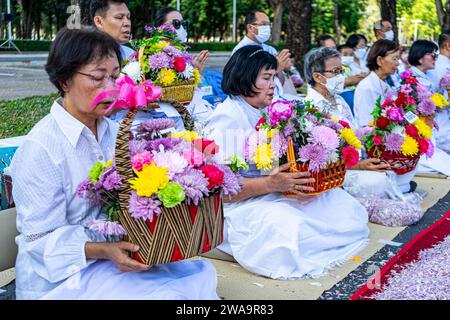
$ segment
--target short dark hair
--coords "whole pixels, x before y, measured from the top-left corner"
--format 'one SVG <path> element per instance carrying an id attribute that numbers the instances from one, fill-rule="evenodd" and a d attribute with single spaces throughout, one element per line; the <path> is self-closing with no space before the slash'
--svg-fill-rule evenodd
<path id="1" fill-rule="evenodd" d="M 358 44 L 361 39 L 365 40 L 365 41 L 367 45 L 367 39 L 364 35 L 360 34 L 354 34 L 350 35 L 346 42 L 347 45 L 353 48 L 356 48 Z"/>
<path id="2" fill-rule="evenodd" d="M 222 83 L 223 92 L 228 95 L 250 97 L 254 96 L 257 94 L 254 90 L 259 72 L 264 68 L 270 70 L 276 70 L 278 66 L 278 62 L 274 56 L 268 52 L 263 50 L 260 46 L 254 45 L 244 46 L 235 52 L 227 63 L 224 68 Z"/>
<path id="3" fill-rule="evenodd" d="M 398 51 L 399 49 L 398 45 L 393 41 L 384 39 L 378 39 L 372 46 L 369 51 L 367 58 L 367 66 L 370 71 L 374 71 L 378 69 L 379 67 L 377 62 L 377 58 L 380 57 L 384 57 L 388 54 L 392 52 Z"/>
<path id="4" fill-rule="evenodd" d="M 244 22 L 245 28 L 246 30 L 248 25 L 248 24 L 252 24 L 256 22 L 256 13 L 262 13 L 267 14 L 262 10 L 252 10 L 247 14 Z"/>
<path id="5" fill-rule="evenodd" d="M 106 16 L 106 12 L 108 11 L 110 3 L 115 3 L 120 4 L 125 3 L 123 4 L 128 4 L 128 0 L 91 0 L 90 2 L 89 11 L 91 20 L 93 23 L 95 15 L 96 16 L 100 16 L 103 18 L 107 17 Z"/>
<path id="6" fill-rule="evenodd" d="M 317 37 L 316 42 L 318 47 L 324 46 L 323 45 L 323 43 L 327 40 L 331 39 L 332 40 L 336 43 L 335 39 L 332 36 L 328 35 L 321 35 Z"/>
<path id="7" fill-rule="evenodd" d="M 432 53 L 438 50 L 438 46 L 433 42 L 428 40 L 418 40 L 414 42 L 409 51 L 408 58 L 408 62 L 413 66 L 417 66 L 421 64 L 419 61 L 421 59 L 428 53 Z"/>
<path id="8" fill-rule="evenodd" d="M 159 9 L 155 14 L 154 19 L 154 26 L 157 27 L 163 25 L 166 21 L 167 20 L 166 18 L 169 13 L 174 12 L 178 12 L 178 10 L 172 7 L 167 7 Z"/>
<path id="9" fill-rule="evenodd" d="M 450 41 L 450 30 L 444 30 L 439 36 L 438 40 L 438 44 L 441 49 L 443 47 L 445 43 Z"/>
<path id="10" fill-rule="evenodd" d="M 71 79 L 82 66 L 98 60 L 112 56 L 116 56 L 120 63 L 120 49 L 119 45 L 112 37 L 105 33 L 99 31 L 94 28 L 73 29 L 63 28 L 58 33 L 51 46 L 47 61 L 45 68 L 51 82 L 58 90 L 62 97 L 64 95 L 64 91 L 62 87 L 63 83 Z"/>
<path id="11" fill-rule="evenodd" d="M 337 49 L 339 52 L 343 49 L 352 49 L 353 51 L 353 47 L 352 47 L 347 44 L 341 44 L 343 45 L 339 45 L 337 48 Z"/>

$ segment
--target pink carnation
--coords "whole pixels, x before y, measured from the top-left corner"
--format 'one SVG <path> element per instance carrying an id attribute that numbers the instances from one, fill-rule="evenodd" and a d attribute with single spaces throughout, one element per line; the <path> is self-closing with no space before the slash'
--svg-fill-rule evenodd
<path id="1" fill-rule="evenodd" d="M 387 115 L 391 120 L 396 121 L 400 123 L 403 121 L 403 115 L 399 108 L 392 107 L 388 109 L 387 110 Z"/>
<path id="2" fill-rule="evenodd" d="M 150 165 L 153 160 L 152 154 L 148 151 L 144 151 L 142 152 L 137 154 L 132 157 L 131 160 L 132 167 L 134 170 L 141 171 L 144 164 L 146 164 Z"/>
<path id="3" fill-rule="evenodd" d="M 190 165 L 195 166 L 201 166 L 205 162 L 205 158 L 203 153 L 194 148 L 189 149 L 191 150 L 187 150 L 183 151 L 183 157 L 187 160 Z"/>
<path id="4" fill-rule="evenodd" d="M 354 147 L 350 146 L 346 146 L 342 151 L 343 159 L 347 168 L 350 168 L 356 165 L 359 161 L 359 154 L 357 150 Z"/>

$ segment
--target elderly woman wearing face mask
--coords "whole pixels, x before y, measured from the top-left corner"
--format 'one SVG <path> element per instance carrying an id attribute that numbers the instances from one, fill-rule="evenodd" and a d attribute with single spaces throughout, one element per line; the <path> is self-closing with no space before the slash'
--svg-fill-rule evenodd
<path id="1" fill-rule="evenodd" d="M 103 225 L 100 207 L 91 205 L 87 200 L 80 197 L 79 186 L 96 162 L 112 160 L 118 126 L 104 115 L 111 102 L 111 98 L 105 98 L 91 110 L 90 106 L 99 93 L 116 88 L 115 81 L 120 76 L 119 46 L 113 38 L 103 32 L 81 29 L 62 29 L 51 46 L 46 69 L 50 79 L 62 96 L 53 103 L 50 113 L 34 126 L 13 158 L 8 174 L 12 177 L 14 198 L 17 211 L 17 228 L 20 234 L 16 239 L 18 246 L 18 256 L 16 262 L 16 295 L 18 299 L 182 299 L 217 299 L 216 288 L 216 273 L 214 267 L 207 261 L 183 261 L 162 265 L 148 266 L 130 258 L 130 253 L 138 251 L 139 246 L 123 241 L 111 242 L 111 238 L 95 232 L 94 225 L 100 228 L 112 228 L 112 225 Z"/>
<path id="2" fill-rule="evenodd" d="M 317 277 L 323 275 L 327 268 L 347 259 L 360 250 L 367 241 L 368 231 L 367 224 L 368 216 L 364 208 L 352 197 L 342 189 L 334 189 L 317 196 L 308 196 L 303 193 L 312 189 L 304 184 L 312 181 L 307 172 L 289 173 L 289 163 L 274 169 L 269 176 L 257 170 L 256 165 L 251 165 L 249 170 L 241 173 L 244 177 L 242 192 L 234 197 L 225 199 L 224 214 L 225 218 L 224 243 L 218 248 L 232 255 L 246 269 L 257 274 L 276 279 L 296 279 L 306 277 Z M 205 131 L 222 147 L 217 157 L 227 159 L 234 154 L 244 157 L 245 137 L 252 132 L 263 114 L 263 110 L 272 102 L 275 90 L 275 76 L 278 65 L 276 58 L 259 46 L 244 46 L 235 53 L 224 68 L 223 89 L 229 96 L 223 103 L 219 105 L 209 119 Z M 282 192 L 293 191 L 299 198 L 290 198 L 283 196 Z"/>
<path id="3" fill-rule="evenodd" d="M 341 57 L 339 52 L 333 49 L 324 47 L 312 50 L 305 55 L 304 69 L 305 76 L 308 83 L 308 94 L 306 99 L 311 101 L 320 110 L 327 113 L 340 120 L 347 121 L 352 127 L 356 127 L 354 118 L 348 105 L 339 94 L 343 87 L 344 78 Z M 389 165 L 381 162 L 380 159 L 372 158 L 362 160 L 350 171 L 348 171 L 346 181 L 358 182 L 369 193 L 383 194 L 388 184 L 385 171 L 389 169 Z M 353 187 L 344 183 L 344 188 Z"/>

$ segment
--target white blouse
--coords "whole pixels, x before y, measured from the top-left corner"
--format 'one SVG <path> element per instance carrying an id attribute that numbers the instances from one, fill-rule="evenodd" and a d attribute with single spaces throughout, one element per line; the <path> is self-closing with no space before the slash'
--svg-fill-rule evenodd
<path id="1" fill-rule="evenodd" d="M 389 93 L 395 89 L 391 88 L 387 82 L 380 79 L 376 73 L 373 70 L 367 77 L 360 82 L 356 88 L 355 92 L 354 103 L 354 108 L 356 124 L 359 128 L 360 127 L 368 125 L 373 118 L 371 114 L 376 104 L 377 100 L 381 95 L 382 99 L 386 98 Z"/>
<path id="2" fill-rule="evenodd" d="M 62 106 L 60 101 L 55 101 L 49 114 L 34 127 L 16 153 L 8 170 L 13 182 L 13 194 L 17 211 L 17 227 L 20 234 L 16 239 L 19 249 L 16 265 L 16 295 L 18 299 L 37 299 L 56 287 L 62 281 L 86 267 L 95 260 L 87 261 L 85 254 L 85 243 L 89 241 L 106 241 L 86 228 L 87 219 L 99 217 L 99 210 L 75 195 L 76 188 L 87 176 L 93 164 L 100 160 L 106 161 L 112 158 L 117 130 L 116 124 L 105 118 L 98 121 L 98 140 L 88 128 L 68 113 Z"/>

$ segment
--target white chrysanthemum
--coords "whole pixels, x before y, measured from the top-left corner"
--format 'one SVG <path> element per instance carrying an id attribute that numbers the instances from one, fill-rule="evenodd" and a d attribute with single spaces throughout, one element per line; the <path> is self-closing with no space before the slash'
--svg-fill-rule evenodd
<path id="1" fill-rule="evenodd" d="M 396 133 L 402 136 L 405 136 L 405 131 L 404 127 L 397 125 L 391 130 L 391 133 Z"/>
<path id="2" fill-rule="evenodd" d="M 194 76 L 194 68 L 191 64 L 187 63 L 186 66 L 185 70 L 183 71 L 182 76 L 184 79 L 189 80 Z"/>
<path id="3" fill-rule="evenodd" d="M 336 152 L 331 152 L 329 155 L 329 159 L 330 163 L 337 163 L 335 162 L 339 161 L 339 154 Z"/>
<path id="4" fill-rule="evenodd" d="M 164 147 L 160 146 L 160 152 L 153 151 L 153 159 L 155 163 L 158 167 L 169 167 L 167 174 L 170 180 L 174 177 L 174 175 L 182 173 L 188 165 L 187 160 L 181 155 L 175 152 L 171 151 L 164 151 Z"/>
<path id="5" fill-rule="evenodd" d="M 123 69 L 122 72 L 127 75 L 131 77 L 135 82 L 139 82 L 141 80 L 142 76 L 142 75 L 139 62 L 136 61 L 128 63 Z"/>

